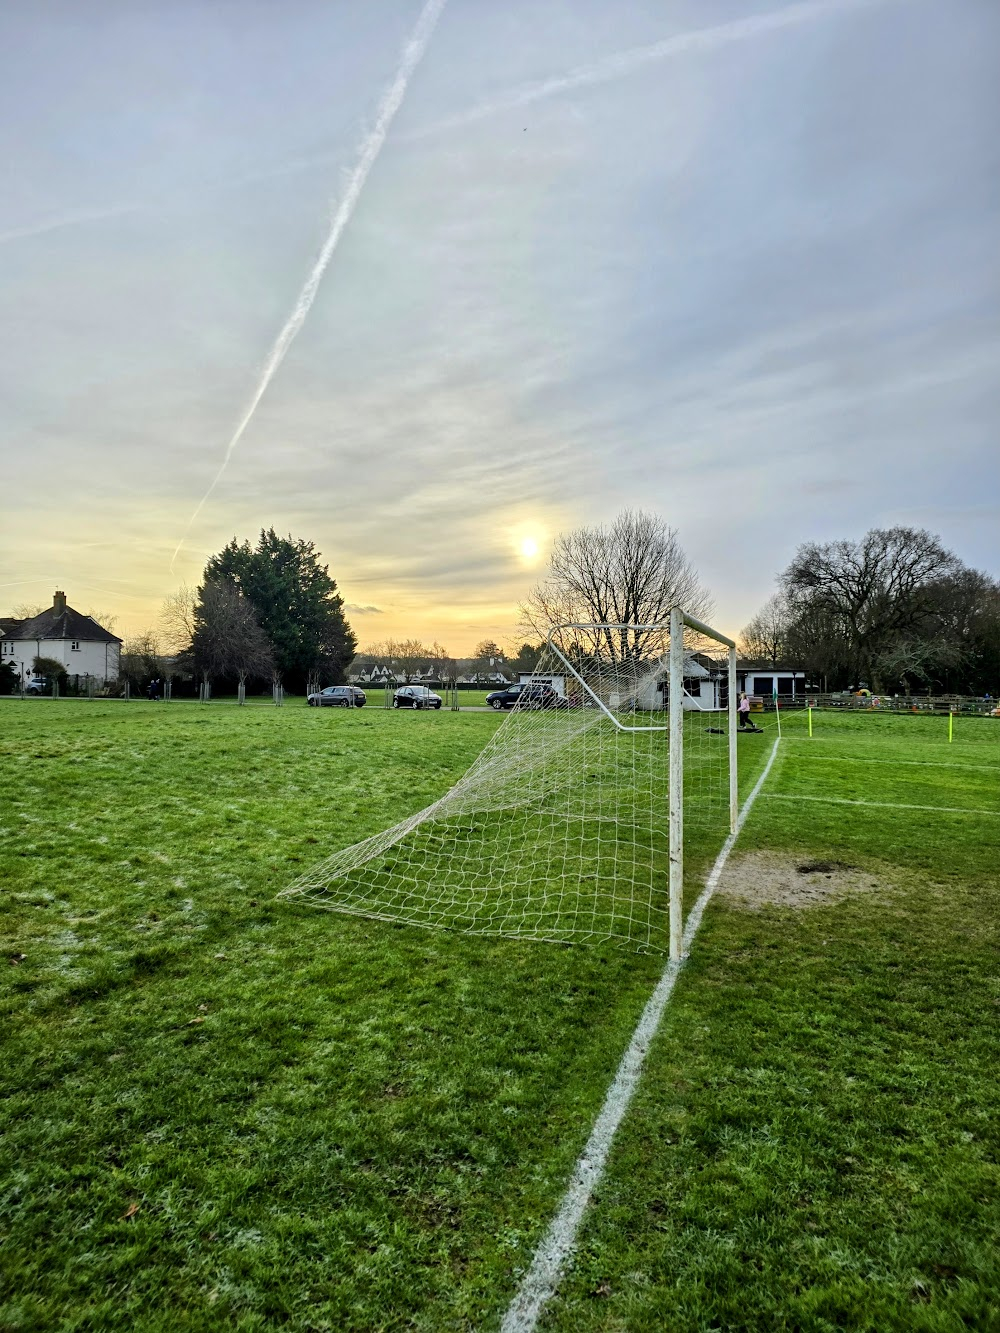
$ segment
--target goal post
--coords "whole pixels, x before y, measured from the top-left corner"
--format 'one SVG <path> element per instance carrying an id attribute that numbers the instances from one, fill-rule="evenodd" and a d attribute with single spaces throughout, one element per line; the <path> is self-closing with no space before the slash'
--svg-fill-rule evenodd
<path id="1" fill-rule="evenodd" d="M 680 959 L 683 953 L 683 797 L 684 775 L 683 753 L 684 741 L 684 628 L 689 627 L 710 641 L 715 641 L 726 647 L 726 695 L 728 770 L 729 833 L 735 833 L 738 815 L 738 778 L 736 741 L 737 719 L 736 680 L 736 648 L 734 642 L 676 606 L 670 616 L 670 695 L 669 699 L 670 753 L 669 813 L 669 954 L 672 959 Z"/>
<path id="2" fill-rule="evenodd" d="M 522 683 L 515 702 L 469 770 L 437 801 L 390 828 L 325 859 L 279 895 L 348 914 L 479 933 L 568 942 L 619 941 L 679 957 L 683 946 L 683 894 L 686 859 L 692 875 L 712 862 L 736 819 L 736 728 L 735 645 L 718 632 L 677 608 L 668 621 L 653 624 L 596 622 L 553 626 L 534 670 Z"/>

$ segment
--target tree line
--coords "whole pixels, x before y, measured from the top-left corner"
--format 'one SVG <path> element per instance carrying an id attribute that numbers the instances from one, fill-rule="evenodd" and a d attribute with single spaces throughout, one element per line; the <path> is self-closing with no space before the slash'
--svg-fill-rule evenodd
<path id="1" fill-rule="evenodd" d="M 493 640 L 484 640 L 479 643 L 470 657 L 455 658 L 437 641 L 429 645 L 418 639 L 395 640 L 388 639 L 364 646 L 351 664 L 356 671 L 363 672 L 379 668 L 397 682 L 408 683 L 429 673 L 440 682 L 477 678 L 484 681 L 499 675 L 509 679 L 518 674 L 532 671 L 540 658 L 542 644 L 527 642 L 508 652 Z"/>
<path id="2" fill-rule="evenodd" d="M 471 658 L 455 659 L 440 642 L 427 643 L 415 638 L 376 642 L 357 652 L 358 641 L 346 617 L 343 598 L 311 541 L 278 536 L 273 529 L 262 530 L 256 544 L 234 538 L 207 562 L 198 588 L 183 587 L 165 599 L 158 627 L 130 636 L 123 645 L 119 675 L 140 690 L 157 678 L 187 676 L 216 685 L 245 685 L 251 681 L 281 683 L 288 691 L 306 692 L 345 681 L 348 668 L 383 667 L 396 680 L 407 683 L 430 670 L 440 680 L 452 680 L 463 674 L 516 673 L 534 668 L 541 646 L 525 642 L 509 653 L 492 640 L 481 641 Z"/>
<path id="3" fill-rule="evenodd" d="M 871 530 L 860 539 L 803 544 L 778 579 L 778 589 L 741 632 L 741 650 L 748 659 L 773 666 L 802 669 L 820 681 L 827 690 L 867 687 L 878 693 L 926 691 L 972 695 L 1000 692 L 1000 581 L 967 566 L 927 530 L 904 527 Z"/>
<path id="4" fill-rule="evenodd" d="M 334 684 L 343 681 L 358 642 L 346 618 L 343 599 L 312 541 L 278 536 L 273 528 L 261 531 L 257 544 L 234 539 L 206 562 L 202 583 L 195 589 L 183 587 L 166 599 L 161 613 L 159 631 L 150 630 L 126 640 L 121 656 L 120 675 L 138 685 L 165 674 L 187 674 L 204 681 L 246 684 L 249 680 L 277 682 L 293 692 L 316 688 L 321 678 Z"/>
<path id="5" fill-rule="evenodd" d="M 367 644 L 360 653 L 336 584 L 311 543 L 263 530 L 256 544 L 234 539 L 206 564 L 202 585 L 167 599 L 162 634 L 179 667 L 206 680 L 274 679 L 293 691 L 343 681 L 348 667 L 383 667 L 394 679 L 407 682 L 429 671 L 440 680 L 531 671 L 551 626 L 559 624 L 663 625 L 675 604 L 704 620 L 712 617 L 712 599 L 680 545 L 676 531 L 654 514 L 626 509 L 608 526 L 581 527 L 555 538 L 547 572 L 520 607 L 521 644 L 507 652 L 491 639 L 480 642 L 471 658 L 455 659 L 442 644 L 412 638 Z M 920 528 L 873 529 L 860 539 L 803 544 L 778 579 L 778 588 L 740 634 L 740 651 L 754 663 L 805 670 L 828 690 L 866 686 L 878 692 L 1000 693 L 1000 581 L 967 566 L 935 536 Z M 649 630 L 625 633 L 593 632 L 593 649 L 622 659 L 650 651 Z M 156 634 L 130 640 L 123 658 L 123 673 L 156 675 Z"/>

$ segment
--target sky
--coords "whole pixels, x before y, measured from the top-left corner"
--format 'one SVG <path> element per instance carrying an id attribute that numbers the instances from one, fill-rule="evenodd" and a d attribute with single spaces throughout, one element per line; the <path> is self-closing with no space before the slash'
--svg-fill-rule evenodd
<path id="1" fill-rule="evenodd" d="M 155 626 L 164 596 L 198 582 L 209 555 L 266 527 L 313 541 L 336 579 L 361 644 L 396 636 L 434 639 L 461 655 L 486 638 L 519 643 L 517 604 L 543 573 L 552 536 L 639 507 L 663 516 L 714 596 L 716 627 L 733 634 L 759 609 L 798 546 L 898 524 L 929 528 L 967 563 L 1000 577 L 1000 6 L 993 0 L 503 0 L 37 0 L 0 8 L 0 611 L 49 601 L 58 587 L 78 610 L 113 614 L 121 634 Z"/>

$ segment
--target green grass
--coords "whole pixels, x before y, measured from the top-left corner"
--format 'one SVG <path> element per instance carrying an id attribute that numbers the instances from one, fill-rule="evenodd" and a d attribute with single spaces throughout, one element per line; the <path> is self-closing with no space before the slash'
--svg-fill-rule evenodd
<path id="1" fill-rule="evenodd" d="M 499 723 L 492 713 L 422 713 L 0 700 L 6 778 L 0 798 L 0 873 L 4 958 L 0 1125 L 0 1329 L 466 1329 L 495 1327 L 551 1215 L 663 960 L 616 947 L 560 947 L 418 930 L 276 904 L 274 894 L 309 864 L 427 804 L 459 777 Z M 670 1008 L 566 1284 L 545 1318 L 552 1329 L 986 1329 L 997 1326 L 997 876 L 1000 818 L 773 799 L 784 794 L 1000 810 L 1000 723 L 963 719 L 949 747 L 945 719 L 821 715 L 810 743 L 801 717 L 788 717 L 782 757 L 739 845 L 838 856 L 891 879 L 892 891 L 806 912 L 742 912 L 715 901 Z M 753 783 L 775 732 L 740 740 L 743 792 Z"/>
<path id="2" fill-rule="evenodd" d="M 634 728 L 618 730 L 598 708 L 514 711 L 455 791 L 455 801 L 435 802 L 429 818 L 386 847 L 382 836 L 312 866 L 291 891 L 322 907 L 420 926 L 436 926 L 562 942 L 620 941 L 635 948 L 664 952 L 668 949 L 668 826 L 669 746 L 663 713 L 633 716 Z M 703 714 L 687 714 L 688 743 L 684 747 L 686 891 L 692 902 L 730 827 L 725 732 L 708 734 Z"/>
<path id="3" fill-rule="evenodd" d="M 856 807 L 761 798 L 739 846 L 837 858 L 871 870 L 890 890 L 808 911 L 748 911 L 713 904 L 589 1218 L 574 1271 L 543 1325 L 549 1329 L 944 1330 L 1000 1328 L 1000 1126 L 997 1118 L 1000 801 L 1000 726 L 969 721 L 947 745 L 947 720 L 820 715 L 811 741 L 802 716 L 785 721 L 785 745 L 766 792 L 884 803 Z M 892 809 L 914 803 L 992 810 L 991 818 Z"/>

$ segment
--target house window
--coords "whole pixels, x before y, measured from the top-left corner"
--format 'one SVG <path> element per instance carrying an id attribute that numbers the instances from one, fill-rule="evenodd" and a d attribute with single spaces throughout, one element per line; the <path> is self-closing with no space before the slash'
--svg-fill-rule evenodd
<path id="1" fill-rule="evenodd" d="M 71 651 L 80 651 L 80 645 L 79 641 L 71 641 Z"/>
<path id="2" fill-rule="evenodd" d="M 768 676 L 756 675 L 754 678 L 754 687 L 753 692 L 759 696 L 764 695 L 770 697 L 772 694 L 774 686 L 774 676 Z"/>

